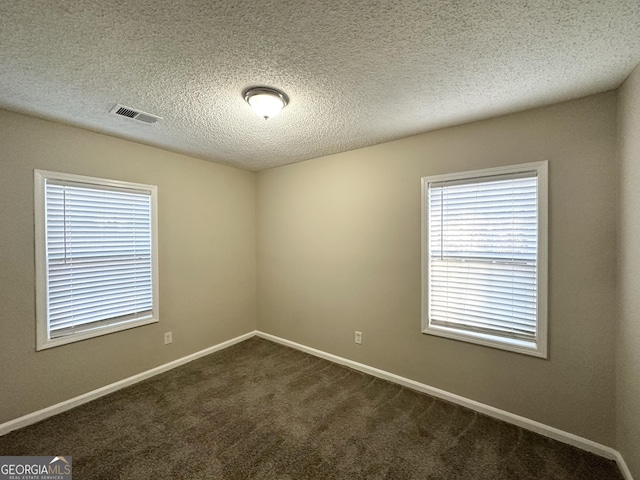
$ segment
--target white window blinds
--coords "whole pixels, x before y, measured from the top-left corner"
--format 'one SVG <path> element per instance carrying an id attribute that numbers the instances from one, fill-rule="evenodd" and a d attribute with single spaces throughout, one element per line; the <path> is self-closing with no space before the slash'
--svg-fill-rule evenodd
<path id="1" fill-rule="evenodd" d="M 44 183 L 46 272 L 46 311 L 48 340 L 152 318 L 154 304 L 153 267 L 152 191 L 71 181 L 64 179 L 47 178 Z"/>
<path id="2" fill-rule="evenodd" d="M 538 257 L 538 188 L 536 171 L 428 183 L 428 320 L 430 326 L 443 327 L 455 331 L 469 332 L 528 341 L 535 343 L 537 330 L 538 283 L 537 279 Z"/>

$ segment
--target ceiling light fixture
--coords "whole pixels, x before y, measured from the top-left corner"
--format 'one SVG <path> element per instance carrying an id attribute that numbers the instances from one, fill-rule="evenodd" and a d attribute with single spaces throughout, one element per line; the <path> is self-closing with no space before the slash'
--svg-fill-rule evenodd
<path id="1" fill-rule="evenodd" d="M 264 87 L 253 87 L 246 90 L 243 95 L 245 100 L 256 112 L 257 114 L 265 119 L 274 118 L 288 103 L 289 99 L 284 93 L 272 88 Z"/>

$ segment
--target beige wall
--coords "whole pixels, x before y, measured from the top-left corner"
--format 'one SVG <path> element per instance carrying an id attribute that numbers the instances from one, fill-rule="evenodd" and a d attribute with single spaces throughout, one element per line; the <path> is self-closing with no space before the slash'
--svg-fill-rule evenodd
<path id="1" fill-rule="evenodd" d="M 0 423 L 81 394 L 253 330 L 256 326 L 256 233 L 258 249 L 258 329 L 420 381 L 615 447 L 615 385 L 614 346 L 617 350 L 618 447 L 639 476 L 640 413 L 638 304 L 640 223 L 632 208 L 640 203 L 639 115 L 640 75 L 637 69 L 618 96 L 622 169 L 621 254 L 622 319 L 615 344 L 617 191 L 616 132 L 616 94 L 610 93 L 440 131 L 266 171 L 255 174 L 86 131 L 0 110 L 0 326 Z M 420 176 L 549 159 L 550 197 L 549 361 L 420 333 Z M 33 168 L 159 185 L 160 270 L 160 323 L 42 351 L 35 352 L 33 208 Z M 164 347 L 161 334 L 173 330 L 174 344 Z M 353 331 L 364 331 L 364 345 L 354 345 Z"/>
<path id="2" fill-rule="evenodd" d="M 521 415 L 607 445 L 614 446 L 614 323 L 616 319 L 616 201 L 617 179 L 616 144 L 616 95 L 608 93 L 557 105 L 420 135 L 389 143 L 261 172 L 257 175 L 258 241 L 258 329 L 391 372 Z M 550 196 L 549 360 L 541 359 L 420 333 L 421 266 L 420 253 L 420 178 L 424 176 L 542 160 L 549 160 Z M 354 329 L 365 333 L 361 347 L 353 342 Z"/>
<path id="3" fill-rule="evenodd" d="M 255 174 L 91 132 L 11 113 L 0 111 L 0 326 L 0 423 L 81 394 L 211 346 L 255 329 Z M 158 323 L 42 351 L 35 352 L 34 229 L 33 169 L 42 169 L 158 185 L 159 241 L 160 319 Z M 167 346 L 162 345 L 165 331 L 173 331 L 174 344 Z"/>
<path id="4" fill-rule="evenodd" d="M 619 285 L 621 312 L 617 330 L 616 370 L 617 376 L 617 444 L 635 478 L 640 478 L 640 66 L 638 66 L 619 91 L 618 104 L 618 114 L 620 173 L 620 188 Z"/>

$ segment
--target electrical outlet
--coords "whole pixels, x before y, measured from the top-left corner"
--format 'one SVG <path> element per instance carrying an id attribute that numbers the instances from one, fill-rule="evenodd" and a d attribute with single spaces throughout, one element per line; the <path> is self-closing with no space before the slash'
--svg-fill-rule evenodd
<path id="1" fill-rule="evenodd" d="M 164 343 L 165 345 L 173 343 L 172 342 L 172 332 L 166 332 L 164 335 Z"/>
<path id="2" fill-rule="evenodd" d="M 355 332 L 355 343 L 358 344 L 362 344 L 362 332 L 356 331 Z"/>

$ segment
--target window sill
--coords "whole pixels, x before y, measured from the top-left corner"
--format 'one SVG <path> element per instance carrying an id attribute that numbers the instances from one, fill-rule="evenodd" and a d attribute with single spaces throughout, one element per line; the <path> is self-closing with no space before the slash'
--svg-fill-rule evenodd
<path id="1" fill-rule="evenodd" d="M 46 340 L 38 344 L 36 350 L 39 351 L 67 344 L 117 332 L 158 322 L 158 319 L 154 317 L 143 319 L 141 319 L 99 327 L 78 333 Z"/>
<path id="2" fill-rule="evenodd" d="M 476 344 L 542 358 L 547 359 L 546 345 L 539 345 L 535 342 L 500 337 L 476 332 L 464 332 L 459 330 L 438 326 L 428 326 L 423 329 L 422 333 Z"/>

